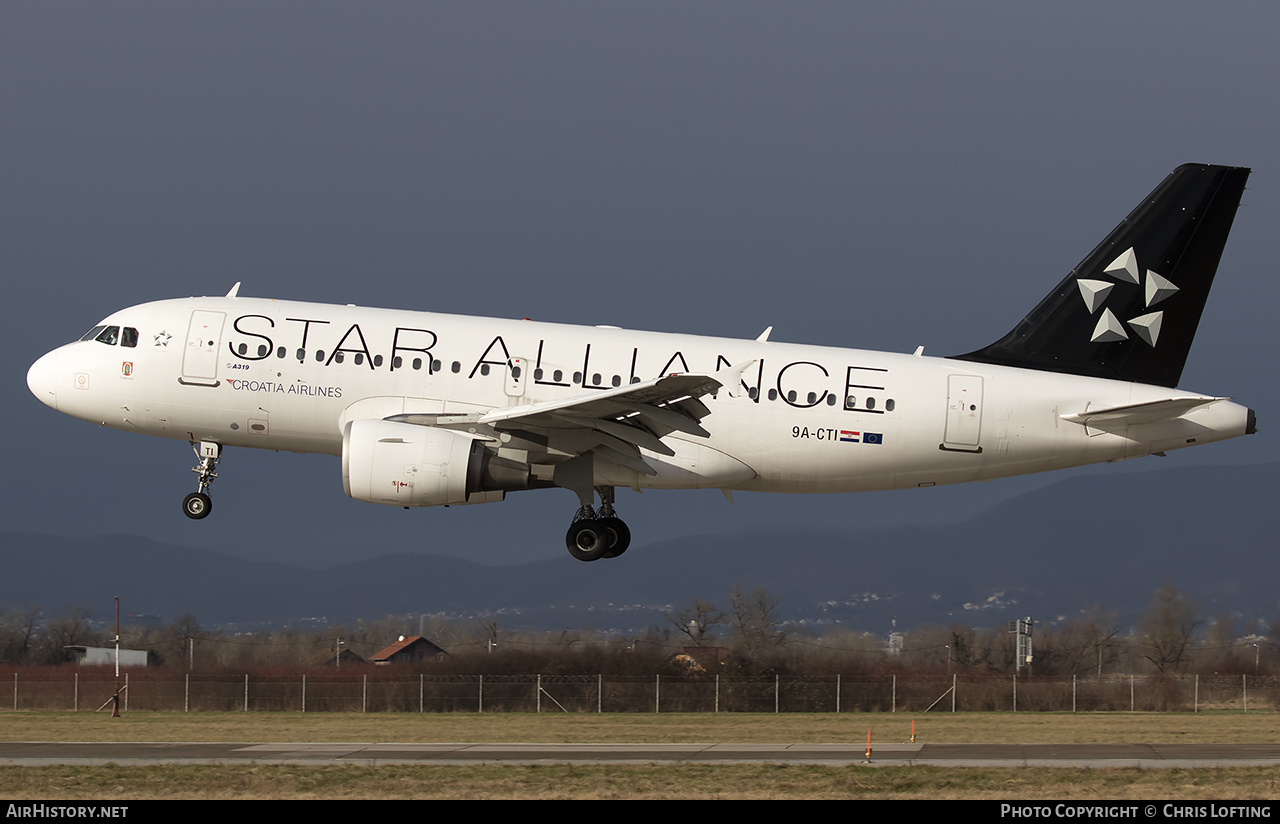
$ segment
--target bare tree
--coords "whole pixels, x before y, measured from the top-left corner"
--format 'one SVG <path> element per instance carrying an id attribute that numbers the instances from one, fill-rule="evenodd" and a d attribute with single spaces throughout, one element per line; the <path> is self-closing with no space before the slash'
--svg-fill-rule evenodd
<path id="1" fill-rule="evenodd" d="M 1120 626 L 1115 611 L 1104 611 L 1095 603 L 1086 607 L 1077 615 L 1064 621 L 1059 628 L 1046 639 L 1044 659 L 1053 666 L 1071 674 L 1100 673 L 1118 660 L 1122 645 L 1114 640 L 1120 633 Z"/>
<path id="2" fill-rule="evenodd" d="M 1138 626 L 1140 635 L 1139 646 L 1141 657 L 1148 661 L 1160 672 L 1177 670 L 1185 661 L 1195 629 L 1201 624 L 1198 606 L 1192 602 L 1188 595 L 1177 590 L 1171 582 L 1166 581 L 1154 595 L 1146 612 L 1141 616 Z"/>
<path id="3" fill-rule="evenodd" d="M 993 656 L 999 654 L 998 646 L 1004 639 L 985 631 L 977 631 L 963 623 L 954 622 L 947 627 L 950 638 L 948 645 L 948 662 L 957 667 L 972 667 L 990 664 Z"/>
<path id="4" fill-rule="evenodd" d="M 753 589 L 750 594 L 744 594 L 736 583 L 729 596 L 729 624 L 735 631 L 736 637 L 744 652 L 750 657 L 782 646 L 789 635 L 778 616 L 778 599 L 761 586 Z"/>
<path id="5" fill-rule="evenodd" d="M 696 646 L 702 646 L 712 640 L 714 629 L 724 622 L 725 614 L 715 606 L 713 602 L 695 598 L 689 605 L 674 613 L 664 613 L 664 617 L 672 624 Z"/>
<path id="6" fill-rule="evenodd" d="M 80 645 L 93 646 L 97 644 L 99 634 L 92 631 L 89 612 L 80 608 L 76 608 L 68 613 L 48 623 L 41 647 L 40 656 L 43 663 L 53 664 L 71 660 L 71 654 L 67 651 L 67 647 Z"/>
<path id="7" fill-rule="evenodd" d="M 25 609 L 13 609 L 0 622 L 0 661 L 16 664 L 28 663 L 31 656 L 32 645 L 36 638 L 42 610 L 39 606 L 31 606 Z"/>

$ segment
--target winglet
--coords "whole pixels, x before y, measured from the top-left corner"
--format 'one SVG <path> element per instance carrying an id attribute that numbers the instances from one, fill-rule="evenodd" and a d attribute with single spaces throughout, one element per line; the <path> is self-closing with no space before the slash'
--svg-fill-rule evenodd
<path id="1" fill-rule="evenodd" d="M 757 342 L 767 342 L 768 338 L 771 333 L 773 329 L 773 325 L 769 325 L 756 339 Z"/>
<path id="2" fill-rule="evenodd" d="M 730 366 L 716 372 L 711 375 L 731 397 L 737 397 L 742 390 L 741 386 L 742 376 L 748 368 L 757 363 L 758 359 L 752 359 L 739 364 Z"/>
<path id="3" fill-rule="evenodd" d="M 237 297 L 241 282 L 236 282 L 230 290 L 226 295 L 226 297 L 231 298 Z"/>

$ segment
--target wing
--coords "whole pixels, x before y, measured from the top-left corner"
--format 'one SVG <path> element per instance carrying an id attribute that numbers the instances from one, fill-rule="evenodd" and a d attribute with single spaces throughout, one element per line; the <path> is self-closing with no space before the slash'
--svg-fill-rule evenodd
<path id="1" fill-rule="evenodd" d="M 676 373 L 625 386 L 585 392 L 567 398 L 468 414 L 406 414 L 393 416 L 390 420 L 462 431 L 493 440 L 499 449 L 525 453 L 519 457 L 529 464 L 559 464 L 588 453 L 651 476 L 657 472 L 641 457 L 641 448 L 670 457 L 676 452 L 661 439 L 674 432 L 705 438 L 710 436 L 699 422 L 712 411 L 699 399 L 723 388 L 735 389 L 742 374 L 752 361 L 711 374 Z"/>

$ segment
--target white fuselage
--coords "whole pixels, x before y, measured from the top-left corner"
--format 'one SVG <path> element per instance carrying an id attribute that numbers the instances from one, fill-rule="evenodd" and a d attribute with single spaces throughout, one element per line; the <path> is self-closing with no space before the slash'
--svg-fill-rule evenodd
<path id="1" fill-rule="evenodd" d="M 714 488 L 782 492 L 849 492 L 951 484 L 1131 458 L 1246 434 L 1248 409 L 1224 399 L 1206 401 L 1175 417 L 1098 429 L 1062 416 L 1188 396 L 1162 387 L 921 356 L 781 343 L 235 297 L 167 300 L 135 306 L 110 315 L 101 324 L 136 331 L 136 346 L 82 339 L 47 354 L 30 369 L 29 384 L 39 399 L 69 415 L 125 430 L 194 442 L 341 455 L 344 424 L 357 419 L 488 411 L 586 395 L 671 373 L 710 373 L 747 362 L 740 393 L 705 397 L 707 438 L 675 431 L 663 437 L 674 457 L 641 450 L 657 474 L 646 474 L 606 460 L 594 463 L 595 484 L 641 488 Z"/>

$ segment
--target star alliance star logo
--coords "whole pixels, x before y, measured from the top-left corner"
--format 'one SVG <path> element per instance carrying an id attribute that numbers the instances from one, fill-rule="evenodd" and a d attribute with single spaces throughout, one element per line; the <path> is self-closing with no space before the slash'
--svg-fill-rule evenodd
<path id="1" fill-rule="evenodd" d="M 1120 341 L 1130 338 L 1124 326 L 1104 303 L 1117 283 L 1100 280 L 1081 278 L 1076 281 L 1082 297 L 1091 316 L 1101 307 L 1102 313 L 1093 330 L 1090 340 L 1097 343 Z M 1131 247 L 1106 266 L 1104 273 L 1117 281 L 1143 286 L 1135 250 Z M 1171 281 L 1150 270 L 1146 270 L 1143 296 L 1147 310 L 1180 290 Z M 1163 314 L 1162 310 L 1139 315 L 1126 322 L 1135 335 L 1154 348 L 1159 337 Z"/>
<path id="2" fill-rule="evenodd" d="M 167 348 L 167 343 L 173 336 L 166 331 L 162 330 L 153 336 L 153 347 L 162 347 Z"/>

